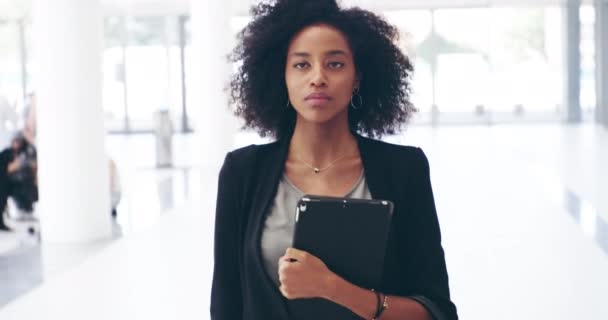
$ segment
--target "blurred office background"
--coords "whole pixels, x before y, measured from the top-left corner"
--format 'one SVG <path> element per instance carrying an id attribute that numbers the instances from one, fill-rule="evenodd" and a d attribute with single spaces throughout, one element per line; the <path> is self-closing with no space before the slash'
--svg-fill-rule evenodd
<path id="1" fill-rule="evenodd" d="M 235 35 L 249 20 L 250 0 L 0 0 L 0 148 L 8 148 L 16 135 L 34 133 L 30 144 L 35 147 L 38 197 L 30 211 L 11 196 L 3 216 L 10 231 L 0 231 L 0 319 L 208 319 L 215 192 L 218 168 L 226 151 L 245 145 L 268 142 L 253 133 L 239 130 L 239 123 L 226 109 L 227 100 L 222 90 L 233 67 L 224 59 L 235 42 Z M 400 46 L 414 61 L 413 100 L 419 112 L 404 132 L 384 139 L 389 142 L 421 146 L 429 157 L 453 297 L 462 319 L 608 319 L 608 44 L 608 0 L 342 0 L 344 6 L 356 5 L 379 12 L 402 31 Z"/>

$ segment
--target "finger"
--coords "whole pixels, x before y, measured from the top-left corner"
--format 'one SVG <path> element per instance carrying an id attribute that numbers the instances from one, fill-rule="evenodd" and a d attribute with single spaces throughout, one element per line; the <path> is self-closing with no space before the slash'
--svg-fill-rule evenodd
<path id="1" fill-rule="evenodd" d="M 283 285 L 282 284 L 279 288 L 281 292 L 284 297 L 289 298 L 289 292 L 287 288 L 287 286 Z"/>
<path id="2" fill-rule="evenodd" d="M 281 271 L 282 271 L 294 265 L 294 261 L 284 260 L 286 259 L 280 259 L 278 263 L 278 270 Z"/>
<path id="3" fill-rule="evenodd" d="M 280 263 L 278 269 L 280 273 L 285 273 L 283 274 L 292 273 L 298 268 L 298 265 L 296 263 L 284 261 Z"/>
<path id="4" fill-rule="evenodd" d="M 294 295 L 287 286 L 284 285 L 280 287 L 280 290 L 283 296 L 286 298 L 291 300 L 292 299 L 295 297 Z"/>
<path id="5" fill-rule="evenodd" d="M 284 272 L 287 262 L 280 260 L 282 261 L 279 261 L 278 269 L 279 273 L 280 273 Z"/>
<path id="6" fill-rule="evenodd" d="M 296 262 L 296 260 L 283 256 L 281 258 L 280 256 L 278 263 L 280 269 L 284 265 Z"/>
<path id="7" fill-rule="evenodd" d="M 287 262 L 291 263 L 299 261 L 298 260 L 298 259 L 291 257 L 287 255 L 287 254 L 279 258 L 279 263 L 283 262 Z"/>
<path id="8" fill-rule="evenodd" d="M 301 260 L 305 259 L 308 254 L 306 251 L 299 250 L 294 248 L 287 248 L 285 256 L 286 256 L 292 259 Z"/>

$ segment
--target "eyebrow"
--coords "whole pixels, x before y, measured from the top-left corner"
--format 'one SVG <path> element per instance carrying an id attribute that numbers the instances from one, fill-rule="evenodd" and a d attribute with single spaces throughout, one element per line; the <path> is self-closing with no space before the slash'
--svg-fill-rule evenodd
<path id="1" fill-rule="evenodd" d="M 325 53 L 325 55 L 331 56 L 342 55 L 346 55 L 346 52 L 345 52 L 341 50 L 330 50 Z M 310 57 L 311 55 L 309 53 L 305 52 L 295 52 L 290 55 L 294 56 L 305 57 Z"/>

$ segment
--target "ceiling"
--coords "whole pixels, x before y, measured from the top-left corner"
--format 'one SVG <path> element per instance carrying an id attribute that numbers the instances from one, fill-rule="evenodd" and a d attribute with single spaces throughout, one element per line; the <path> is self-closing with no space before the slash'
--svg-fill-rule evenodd
<path id="1" fill-rule="evenodd" d="M 357 5 L 368 9 L 383 10 L 391 10 L 425 8 L 468 7 L 513 6 L 522 6 L 556 4 L 562 4 L 569 0 L 454 0 L 341 0 L 342 4 L 346 6 Z M 151 15 L 184 14 L 188 12 L 190 0 L 101 0 L 104 14 Z M 28 15 L 33 1 L 51 1 L 49 0 L 0 0 L 0 18 L 16 18 Z M 234 15 L 247 15 L 250 5 L 257 0 L 232 0 L 231 4 Z M 231 1 L 229 0 L 198 0 L 202 1 Z M 585 3 L 590 3 L 594 0 L 581 0 Z"/>

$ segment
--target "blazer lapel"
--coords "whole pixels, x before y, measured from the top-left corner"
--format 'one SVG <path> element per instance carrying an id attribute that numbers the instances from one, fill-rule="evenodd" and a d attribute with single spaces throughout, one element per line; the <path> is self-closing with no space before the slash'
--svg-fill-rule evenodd
<path id="1" fill-rule="evenodd" d="M 257 180 L 258 184 L 253 187 L 254 191 L 252 195 L 252 203 L 250 215 L 252 218 L 248 228 L 246 239 L 254 239 L 245 245 L 250 247 L 248 251 L 253 254 L 251 267 L 254 274 L 263 275 L 255 277 L 260 281 L 255 284 L 255 289 L 260 289 L 259 295 L 271 298 L 265 300 L 266 305 L 265 310 L 271 310 L 273 319 L 288 319 L 288 312 L 282 296 L 280 292 L 268 275 L 263 262 L 261 248 L 261 236 L 263 229 L 265 219 L 275 196 L 280 178 L 283 172 L 289 145 L 290 137 L 278 141 L 274 144 L 267 146 L 271 149 L 264 153 L 260 152 L 260 156 L 256 161 L 256 168 L 253 170 L 259 170 Z"/>
<path id="2" fill-rule="evenodd" d="M 386 154 L 381 152 L 378 149 L 378 144 L 371 139 L 355 134 L 357 140 L 362 162 L 365 172 L 365 178 L 373 199 L 392 200 L 392 194 L 389 182 L 391 181 L 390 176 L 387 175 L 390 160 L 386 159 Z"/>

